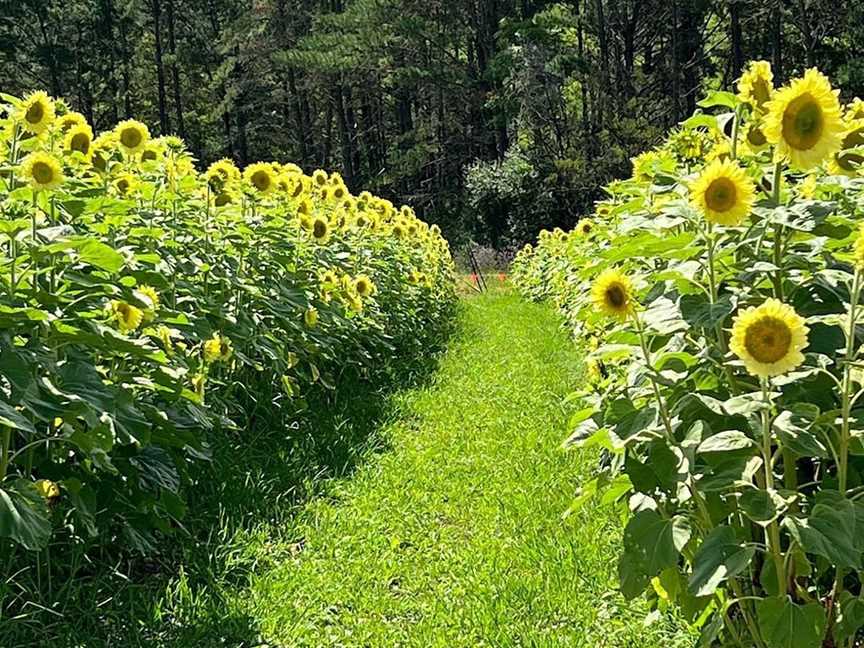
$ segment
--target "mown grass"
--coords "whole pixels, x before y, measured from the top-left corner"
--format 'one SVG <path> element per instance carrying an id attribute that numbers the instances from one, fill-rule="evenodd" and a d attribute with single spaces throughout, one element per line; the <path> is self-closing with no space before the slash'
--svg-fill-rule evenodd
<path id="1" fill-rule="evenodd" d="M 497 286 L 494 292 L 465 299 L 458 333 L 434 373 L 434 363 L 400 368 L 401 391 L 392 392 L 393 380 L 343 384 L 340 399 L 316 401 L 296 429 L 265 433 L 259 439 L 228 438 L 219 449 L 212 481 L 203 479 L 193 500 L 189 535 L 158 561 L 121 564 L 116 573 L 104 568 L 68 584 L 57 613 L 34 613 L 31 623 L 0 621 L 0 646 L 72 646 L 395 647 L 562 646 L 676 648 L 693 643 L 670 619 L 644 627 L 645 609 L 614 594 L 616 554 L 622 525 L 609 511 L 588 508 L 564 521 L 561 517 L 581 479 L 593 469 L 597 456 L 560 450 L 569 412 L 562 399 L 582 380 L 580 354 L 548 307 L 525 303 Z"/>
<path id="2" fill-rule="evenodd" d="M 669 648 L 693 643 L 667 619 L 645 629 L 643 609 L 627 605 L 614 591 L 616 549 L 620 538 L 620 524 L 608 511 L 588 510 L 563 522 L 562 516 L 581 477 L 592 469 L 596 456 L 559 450 L 568 414 L 561 401 L 583 378 L 579 352 L 560 330 L 551 308 L 524 303 L 511 294 L 496 293 L 466 300 L 461 338 L 450 348 L 432 384 L 400 395 L 397 415 L 380 433 L 392 450 L 365 465 L 350 479 L 334 484 L 328 498 L 318 500 L 303 513 L 289 559 L 255 576 L 250 591 L 252 615 L 259 619 L 263 638 L 272 646 L 632 646 Z"/>

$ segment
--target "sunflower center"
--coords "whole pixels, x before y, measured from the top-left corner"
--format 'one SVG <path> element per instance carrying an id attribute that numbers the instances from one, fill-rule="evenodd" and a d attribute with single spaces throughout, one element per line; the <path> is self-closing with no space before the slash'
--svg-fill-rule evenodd
<path id="1" fill-rule="evenodd" d="M 31 124 L 39 124 L 45 116 L 45 110 L 43 106 L 40 102 L 35 102 L 26 110 L 25 117 L 26 121 Z"/>
<path id="2" fill-rule="evenodd" d="M 785 111 L 783 117 L 782 133 L 785 140 L 791 147 L 800 150 L 808 150 L 814 147 L 821 138 L 824 128 L 824 120 L 821 107 L 814 97 L 808 92 L 791 101 Z"/>
<path id="3" fill-rule="evenodd" d="M 758 128 L 751 128 L 748 132 L 747 138 L 749 143 L 757 147 L 762 146 L 766 144 L 767 140 L 763 132 Z"/>
<path id="4" fill-rule="evenodd" d="M 777 362 L 789 352 L 792 340 L 792 335 L 789 327 L 783 320 L 772 317 L 763 317 L 749 326 L 745 333 L 744 345 L 748 352 L 756 361 L 768 364 Z"/>
<path id="5" fill-rule="evenodd" d="M 260 191 L 265 191 L 269 188 L 270 184 L 270 176 L 266 171 L 260 170 L 252 174 L 251 179 L 252 184 Z"/>
<path id="6" fill-rule="evenodd" d="M 618 284 L 612 284 L 605 290 L 605 297 L 608 303 L 613 307 L 617 309 L 623 308 L 626 304 L 627 300 L 626 292 L 622 286 Z"/>
<path id="7" fill-rule="evenodd" d="M 46 185 L 51 183 L 54 179 L 54 170 L 48 163 L 37 161 L 32 165 L 32 176 L 37 183 L 41 185 Z"/>
<path id="8" fill-rule="evenodd" d="M 126 148 L 133 149 L 137 148 L 143 142 L 143 137 L 139 130 L 135 128 L 126 128 L 121 131 L 120 140 L 121 142 Z"/>
<path id="9" fill-rule="evenodd" d="M 90 138 L 84 133 L 79 133 L 72 136 L 70 143 L 70 149 L 85 154 L 89 151 L 90 145 Z"/>
<path id="10" fill-rule="evenodd" d="M 315 238 L 319 239 L 324 237 L 327 233 L 327 224 L 323 220 L 319 219 L 314 222 L 313 229 L 313 234 Z"/>
<path id="11" fill-rule="evenodd" d="M 735 205 L 737 196 L 737 190 L 733 181 L 728 178 L 723 177 L 715 179 L 709 186 L 705 194 L 705 201 L 709 209 L 715 212 L 724 212 L 729 210 Z"/>
<path id="12" fill-rule="evenodd" d="M 754 98 L 758 106 L 760 106 L 770 100 L 771 91 L 767 82 L 765 79 L 760 78 L 753 82 L 752 93 Z"/>

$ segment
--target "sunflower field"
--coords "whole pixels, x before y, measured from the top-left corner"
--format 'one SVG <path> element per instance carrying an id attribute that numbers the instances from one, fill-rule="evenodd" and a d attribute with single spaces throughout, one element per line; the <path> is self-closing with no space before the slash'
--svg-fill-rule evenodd
<path id="1" fill-rule="evenodd" d="M 0 484 L 0 541 L 7 556 L 57 543 L 92 544 L 120 543 L 146 553 L 181 523 L 185 511 L 184 492 L 196 463 L 206 462 L 212 435 L 242 435 L 253 424 L 288 427 L 313 389 L 333 389 L 341 373 L 350 368 L 362 374 L 385 370 L 406 354 L 423 353 L 432 335 L 450 319 L 455 301 L 453 266 L 446 240 L 411 211 L 365 192 L 352 196 L 339 175 L 318 170 L 308 176 L 293 164 L 255 163 L 242 170 L 226 159 L 199 173 L 183 141 L 175 137 L 152 138 L 145 124 L 130 119 L 96 136 L 84 117 L 41 91 L 20 98 L 0 94 Z"/>
<path id="2" fill-rule="evenodd" d="M 776 88 L 768 62 L 750 62 L 733 92 L 714 91 L 699 103 L 700 109 L 670 133 L 662 145 L 633 159 L 633 177 L 606 186 L 607 198 L 571 232 L 545 232 L 517 256 L 511 276 L 525 297 L 553 300 L 588 351 L 586 384 L 565 445 L 600 448 L 604 459 L 573 501 L 572 512 L 594 497 L 620 507 L 626 520 L 618 570 L 623 596 L 647 598 L 655 616 L 672 608 L 701 631 L 701 645 L 814 648 L 861 645 L 864 611 L 864 371 L 861 293 L 864 274 L 864 103 L 857 98 L 845 105 L 825 75 L 814 69 Z"/>

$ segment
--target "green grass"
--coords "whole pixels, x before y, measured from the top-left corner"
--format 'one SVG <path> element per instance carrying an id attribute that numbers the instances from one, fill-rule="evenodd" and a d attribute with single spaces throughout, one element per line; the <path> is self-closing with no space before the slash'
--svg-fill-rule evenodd
<path id="1" fill-rule="evenodd" d="M 343 382 L 338 393 L 310 403 L 311 411 L 290 431 L 274 425 L 224 439 L 215 449 L 214 469 L 201 477 L 190 507 L 188 533 L 156 560 L 118 560 L 108 553 L 91 566 L 55 581 L 53 592 L 22 607 L 24 619 L 0 621 L 0 646 L 326 647 L 417 647 L 544 646 L 678 648 L 693 642 L 667 618 L 644 628 L 645 608 L 615 595 L 615 565 L 622 524 L 611 511 L 587 508 L 565 520 L 561 518 L 581 480 L 594 469 L 596 454 L 560 450 L 569 412 L 562 399 L 582 381 L 581 354 L 562 331 L 551 308 L 524 302 L 497 287 L 493 293 L 464 299 L 458 331 L 438 363 L 408 364 L 386 380 Z"/>
<path id="2" fill-rule="evenodd" d="M 568 414 L 560 402 L 581 381 L 581 358 L 549 308 L 525 303 L 509 293 L 467 299 L 460 338 L 452 345 L 431 385 L 399 395 L 397 414 L 379 433 L 392 448 L 305 510 L 297 526 L 295 543 L 286 560 L 254 578 L 250 593 L 252 614 L 260 620 L 262 635 L 271 645 L 298 646 L 684 646 L 688 642 L 669 624 L 643 628 L 644 610 L 629 608 L 613 590 L 620 522 L 604 512 L 592 511 L 561 521 L 580 478 L 592 469 L 596 456 L 559 450 Z"/>

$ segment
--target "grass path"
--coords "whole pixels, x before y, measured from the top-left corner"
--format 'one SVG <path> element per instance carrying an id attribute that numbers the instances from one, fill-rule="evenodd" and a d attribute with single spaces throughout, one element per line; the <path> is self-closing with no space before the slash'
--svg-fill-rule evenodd
<path id="1" fill-rule="evenodd" d="M 430 384 L 397 396 L 394 416 L 375 434 L 390 448 L 373 458 L 349 478 L 335 482 L 325 497 L 310 505 L 297 522 L 295 543 L 273 547 L 268 569 L 253 578 L 251 590 L 244 594 L 246 608 L 269 646 L 447 647 L 510 646 L 672 647 L 687 645 L 669 624 L 643 625 L 644 609 L 631 609 L 613 592 L 619 522 L 603 512 L 589 510 L 562 522 L 580 475 L 588 474 L 596 457 L 559 450 L 568 416 L 560 402 L 582 379 L 579 352 L 560 330 L 552 309 L 523 302 L 507 293 L 466 299 L 460 336 L 454 340 Z"/>

